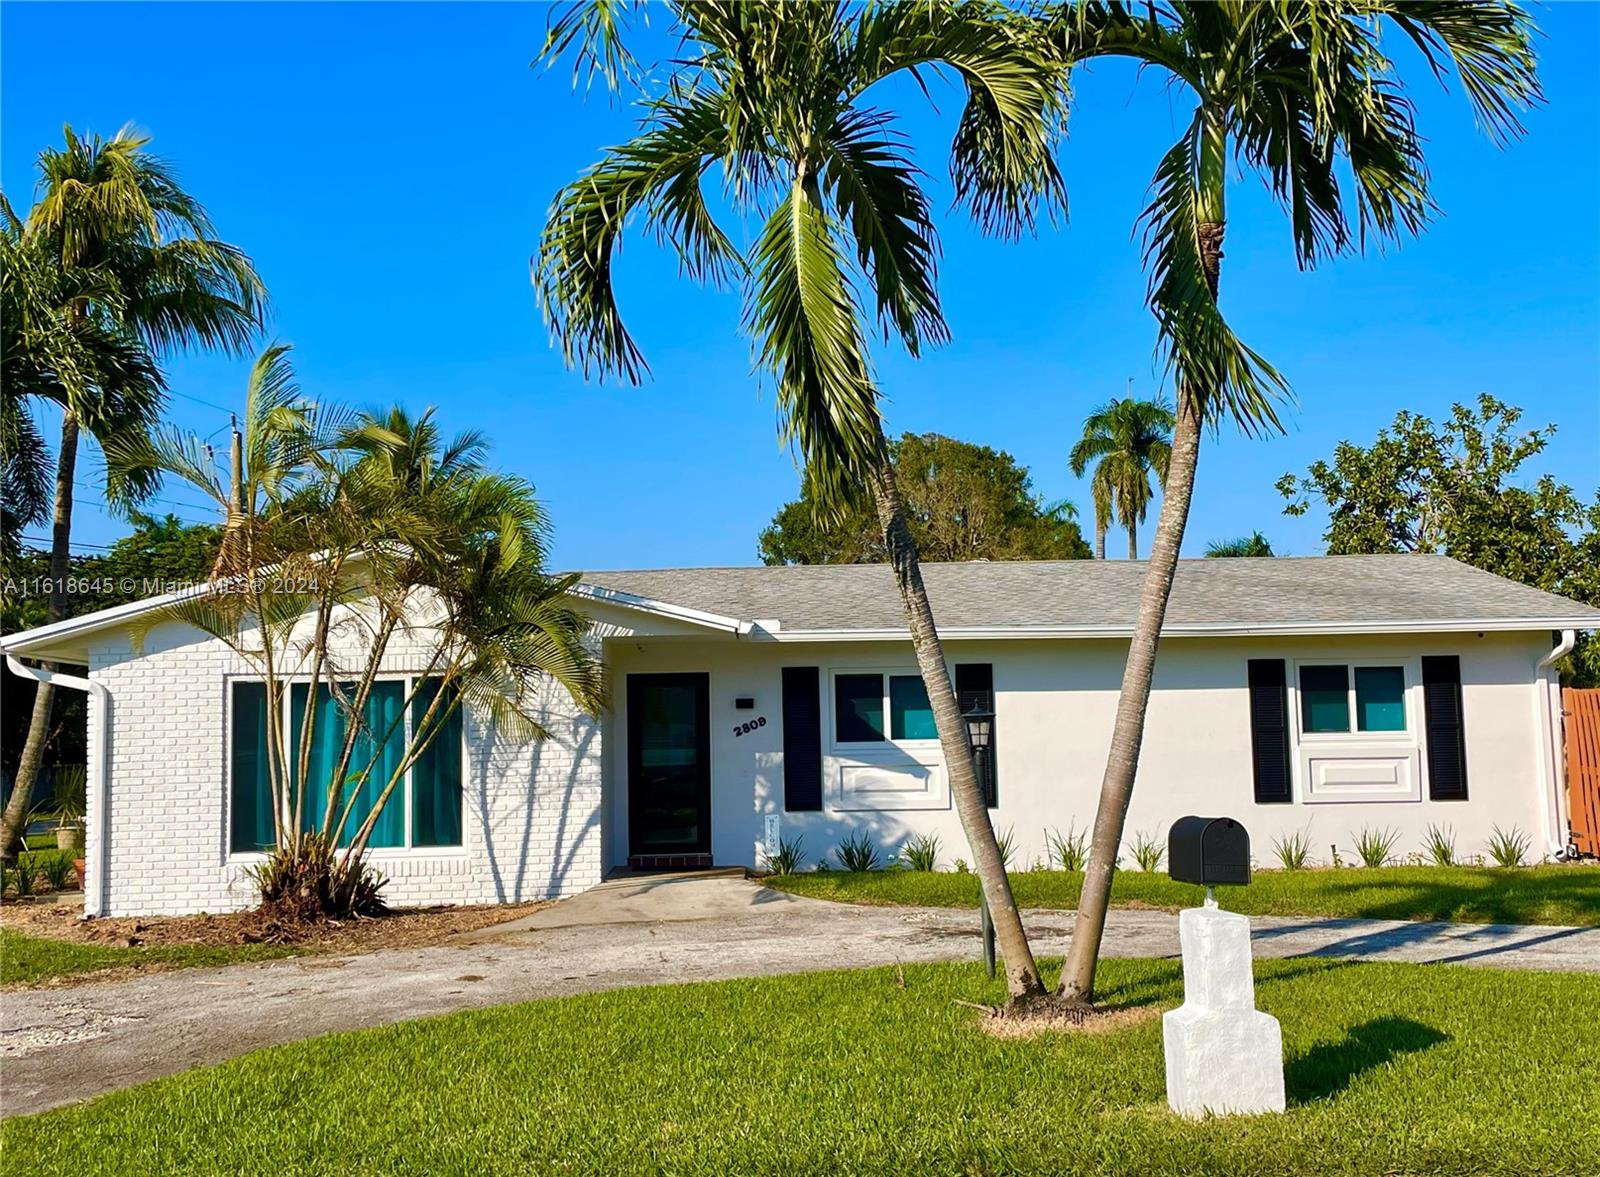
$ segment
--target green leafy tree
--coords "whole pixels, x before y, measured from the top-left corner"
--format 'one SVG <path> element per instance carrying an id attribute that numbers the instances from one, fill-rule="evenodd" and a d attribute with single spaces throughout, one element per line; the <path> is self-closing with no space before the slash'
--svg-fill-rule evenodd
<path id="1" fill-rule="evenodd" d="M 1405 410 L 1367 446 L 1340 441 L 1331 460 L 1314 461 L 1304 475 L 1285 474 L 1277 484 L 1288 515 L 1303 516 L 1317 506 L 1328 515 L 1323 537 L 1330 554 L 1423 552 L 1445 554 L 1492 573 L 1593 605 L 1600 605 L 1600 495 L 1590 504 L 1546 473 L 1529 483 L 1520 475 L 1525 464 L 1545 450 L 1556 426 L 1520 431 L 1521 410 L 1485 394 L 1472 406 L 1457 403 L 1444 423 Z M 1587 636 L 1568 667 L 1569 678 L 1584 685 L 1594 679 L 1600 664 L 1592 637 Z"/>
<path id="2" fill-rule="evenodd" d="M 890 444 L 891 458 L 919 556 L 928 561 L 1081 559 L 1089 554 L 1070 504 L 1046 504 L 1033 492 L 1029 473 L 1008 453 L 935 434 L 906 434 Z M 759 540 L 761 558 L 768 565 L 883 562 L 887 557 L 875 511 L 870 503 L 855 502 L 842 518 L 823 511 L 810 485 L 804 485 L 801 498 L 783 505 Z"/>
<path id="3" fill-rule="evenodd" d="M 677 254 L 687 276 L 698 281 L 739 284 L 758 367 L 774 381 L 782 435 L 799 449 L 815 499 L 824 511 L 843 512 L 868 487 L 935 718 L 953 795 L 991 911 L 1013 998 L 1022 1002 L 1044 994 L 974 771 L 972 755 L 921 576 L 915 540 L 883 431 L 867 336 L 874 326 L 914 355 L 948 337 L 936 283 L 938 237 L 923 180 L 878 83 L 901 74 L 913 82 L 935 72 L 953 75 L 966 92 L 948 156 L 955 198 L 985 229 L 1011 234 L 1030 227 L 1039 206 L 1058 206 L 1062 184 L 1053 159 L 1063 77 L 1027 18 L 997 2 L 939 2 L 854 6 L 808 3 L 674 3 L 663 6 L 682 44 L 663 81 L 643 94 L 644 126 L 557 195 L 541 238 L 534 279 L 555 339 L 569 363 L 637 381 L 644 359 L 622 320 L 613 289 L 613 252 L 626 225 L 636 220 Z M 626 50 L 626 20 L 637 6 L 593 1 L 567 8 L 551 28 L 546 57 L 573 50 L 580 70 L 599 71 L 612 83 L 641 78 Z M 751 247 L 742 253 L 718 221 L 701 183 L 716 168 L 732 215 L 754 222 Z"/>
<path id="4" fill-rule="evenodd" d="M 125 365 L 113 368 L 110 346 L 84 347 L 79 367 L 68 377 L 49 366 L 51 353 L 39 353 L 29 363 L 55 377 L 36 386 L 40 396 L 58 392 L 63 423 L 55 463 L 51 577 L 63 586 L 71 570 L 70 538 L 80 434 L 85 429 L 102 442 L 147 428 L 160 416 L 162 385 L 150 356 L 189 347 L 241 350 L 259 328 L 266 292 L 247 256 L 215 236 L 204 208 L 178 184 L 169 167 L 146 150 L 148 138 L 127 128 L 109 139 L 79 137 L 67 126 L 64 147 L 40 153 L 38 200 L 23 220 L 5 205 L 9 228 L 43 267 L 57 271 L 49 288 L 61 326 L 53 334 L 85 342 L 94 335 L 120 343 Z M 0 846 L 13 844 L 24 822 L 48 735 L 54 689 L 43 684 L 36 694 L 30 726 L 10 800 L 0 821 Z M 113 475 L 106 490 L 112 503 L 136 501 L 152 487 Z M 51 593 L 48 614 L 51 622 L 67 616 L 65 593 Z M 6 430 L 27 438 L 14 410 L 7 410 Z"/>
<path id="5" fill-rule="evenodd" d="M 1082 436 L 1070 453 L 1069 463 L 1074 475 L 1080 477 L 1094 463 L 1090 489 L 1095 512 L 1095 558 L 1105 559 L 1105 535 L 1114 517 L 1127 530 L 1129 559 L 1137 559 L 1137 528 L 1144 520 L 1154 496 L 1151 474 L 1164 483 L 1170 458 L 1174 413 L 1164 403 L 1118 397 L 1094 410 L 1085 421 Z"/>
<path id="6" fill-rule="evenodd" d="M 1383 48 L 1386 35 L 1405 40 L 1441 80 L 1455 74 L 1483 127 L 1498 140 L 1520 133 L 1517 111 L 1539 100 L 1532 23 L 1514 4 L 1353 0 L 1314 4 L 1158 2 L 1134 4 L 1081 1 L 1057 5 L 1046 23 L 1066 62 L 1076 64 L 1108 56 L 1128 57 L 1168 74 L 1175 94 L 1192 99 L 1192 114 L 1156 168 L 1150 201 L 1142 215 L 1150 305 L 1157 322 L 1159 345 L 1175 384 L 1176 408 L 1170 465 L 1124 674 L 1092 840 L 1091 856 L 1059 995 L 1069 1003 L 1090 1003 L 1112 879 L 1135 779 L 1159 637 L 1191 503 L 1202 430 L 1230 417 L 1249 433 L 1278 426 L 1274 405 L 1286 386 L 1271 365 L 1236 338 L 1218 306 L 1229 170 L 1258 176 L 1284 207 L 1298 261 L 1307 267 L 1370 242 L 1399 238 L 1421 230 L 1433 209 L 1420 135 L 1398 69 Z"/>
<path id="7" fill-rule="evenodd" d="M 1241 557 L 1271 557 L 1275 555 L 1270 543 L 1258 530 L 1249 535 L 1224 541 L 1216 541 L 1207 546 L 1206 556 L 1214 558 Z"/>

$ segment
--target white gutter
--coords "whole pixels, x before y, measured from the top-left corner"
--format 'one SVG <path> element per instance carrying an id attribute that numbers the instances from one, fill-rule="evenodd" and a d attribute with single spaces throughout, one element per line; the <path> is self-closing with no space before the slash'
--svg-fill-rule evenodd
<path id="1" fill-rule="evenodd" d="M 28 667 L 13 655 L 6 654 L 6 663 L 13 673 L 41 684 L 66 687 L 92 694 L 98 702 L 98 717 L 90 716 L 95 738 L 90 741 L 88 773 L 88 810 L 85 834 L 86 843 L 84 892 L 84 915 L 89 916 L 105 915 L 108 904 L 106 899 L 109 870 L 109 841 L 107 834 L 109 748 L 111 732 L 110 694 L 106 686 L 93 680 L 43 668 Z"/>
<path id="2" fill-rule="evenodd" d="M 715 614 L 692 608 L 580 582 L 568 590 L 570 595 L 652 614 L 742 636 L 751 633 L 751 623 L 735 618 Z"/>
<path id="3" fill-rule="evenodd" d="M 1394 634 L 1548 631 L 1564 624 L 1592 624 L 1540 618 L 1466 619 L 1442 621 L 1397 620 L 1393 621 L 1325 622 L 1295 621 L 1252 623 L 1176 623 L 1163 626 L 1162 639 L 1184 637 L 1339 636 Z M 939 626 L 939 634 L 944 640 L 1129 639 L 1133 630 L 1126 624 L 1086 624 L 1080 625 L 1022 626 Z M 758 622 L 757 635 L 775 641 L 798 642 L 909 641 L 908 629 L 829 629 L 764 631 Z"/>
<path id="4" fill-rule="evenodd" d="M 1536 711 L 1540 768 L 1540 805 L 1548 856 L 1555 857 L 1563 853 L 1567 843 L 1564 819 L 1566 815 L 1565 767 L 1562 741 L 1563 727 L 1559 680 L 1552 665 L 1573 650 L 1576 643 L 1576 629 L 1562 629 L 1558 643 L 1536 662 Z"/>

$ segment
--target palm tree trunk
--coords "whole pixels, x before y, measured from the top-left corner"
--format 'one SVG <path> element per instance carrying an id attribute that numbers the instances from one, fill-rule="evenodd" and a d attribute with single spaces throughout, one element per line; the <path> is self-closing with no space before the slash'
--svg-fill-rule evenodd
<path id="1" fill-rule="evenodd" d="M 1122 683 L 1091 844 L 1091 851 L 1069 950 L 1056 995 L 1067 1004 L 1086 1005 L 1093 1002 L 1096 967 L 1108 909 L 1113 873 L 1124 830 L 1140 753 L 1158 644 L 1192 499 L 1203 420 L 1201 399 L 1204 390 L 1180 386 L 1170 460 L 1163 498 Z M 1222 163 L 1225 143 L 1219 132 L 1209 139 L 1202 168 L 1202 209 L 1210 213 L 1197 227 L 1198 248 L 1213 300 L 1218 293 L 1224 232 Z"/>
<path id="2" fill-rule="evenodd" d="M 934 715 L 954 801 L 974 859 L 975 867 L 992 919 L 997 942 L 1004 959 L 1008 990 L 1013 1009 L 1044 997 L 1045 991 L 1006 873 L 994 831 L 976 776 L 972 753 L 921 574 L 917 552 L 890 460 L 886 441 L 879 436 L 879 462 L 871 474 L 872 489 L 888 556 L 904 605 L 912 642 Z"/>
<path id="3" fill-rule="evenodd" d="M 66 581 L 71 572 L 70 537 L 73 502 L 73 483 L 78 446 L 79 424 L 73 412 L 68 408 L 63 415 L 61 444 L 58 454 L 50 568 L 51 584 L 47 609 L 47 621 L 53 623 L 66 618 L 68 600 Z M 0 819 L 0 848 L 8 858 L 24 830 L 48 739 L 54 692 L 53 686 L 38 682 L 27 735 L 11 796 Z"/>
<path id="4" fill-rule="evenodd" d="M 1097 520 L 1095 537 L 1094 558 L 1103 561 L 1106 557 L 1106 533 L 1107 529 L 1105 523 Z"/>
<path id="5" fill-rule="evenodd" d="M 1130 520 L 1127 524 L 1128 550 L 1128 558 L 1131 560 L 1138 560 L 1137 547 L 1137 523 Z"/>
<path id="6" fill-rule="evenodd" d="M 1125 669 L 1100 796 L 1084 883 L 1058 996 L 1077 1005 L 1093 1001 L 1093 984 L 1115 867 L 1137 769 L 1158 642 L 1190 504 L 1200 441 L 1200 416 L 1190 397 L 1183 397 L 1177 413 L 1169 472 Z"/>

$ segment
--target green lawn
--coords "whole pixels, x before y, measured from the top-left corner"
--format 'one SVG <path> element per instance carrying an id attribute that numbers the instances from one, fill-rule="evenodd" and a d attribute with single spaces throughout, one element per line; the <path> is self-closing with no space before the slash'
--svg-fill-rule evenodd
<path id="1" fill-rule="evenodd" d="M 1253 915 L 1294 915 L 1472 922 L 1600 926 L 1600 869 L 1578 866 L 1549 866 L 1512 869 L 1409 867 L 1256 872 L 1249 886 L 1219 888 L 1218 902 L 1230 910 Z M 975 875 L 894 870 L 866 873 L 825 872 L 766 878 L 767 885 L 810 897 L 856 903 L 977 907 L 979 892 Z M 1199 905 L 1205 892 L 1198 886 L 1173 882 L 1164 872 L 1118 871 L 1113 884 L 1113 904 L 1176 909 Z M 1010 877 L 1018 902 L 1025 907 L 1069 909 L 1076 907 L 1083 875 L 1057 871 L 1014 872 Z"/>
<path id="2" fill-rule="evenodd" d="M 1283 1022 L 1290 1110 L 1283 1116 L 1187 1123 L 1166 1112 L 1158 1019 L 1112 1033 L 998 1041 L 978 1031 L 976 1014 L 951 999 L 998 1000 L 1000 991 L 975 964 L 906 967 L 902 989 L 893 968 L 642 989 L 484 1010 L 289 1045 L 3 1126 L 0 1145 L 33 1176 L 96 1174 L 385 1174 L 672 1173 L 811 1174 L 1188 1173 L 1192 1174 L 1592 1173 L 1600 1131 L 1585 1110 L 1600 1106 L 1600 978 L 1448 967 L 1299 960 L 1257 963 L 1258 1001 Z M 1111 1003 L 1171 1007 L 1182 995 L 1177 962 L 1106 960 L 1102 995 Z"/>
<path id="3" fill-rule="evenodd" d="M 29 936 L 7 929 L 0 929 L 0 984 L 34 984 L 48 978 L 93 972 L 132 965 L 170 968 L 219 966 L 244 961 L 291 955 L 296 951 L 293 946 L 260 944 L 129 947 L 82 944 L 51 938 Z"/>

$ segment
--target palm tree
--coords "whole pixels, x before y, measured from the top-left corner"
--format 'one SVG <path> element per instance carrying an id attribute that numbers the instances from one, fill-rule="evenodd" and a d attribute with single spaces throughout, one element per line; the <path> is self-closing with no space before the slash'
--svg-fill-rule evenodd
<path id="1" fill-rule="evenodd" d="M 1533 49 L 1534 27 L 1519 7 L 1499 0 L 1475 3 L 1354 0 L 1323 4 L 1167 3 L 1080 2 L 1055 9 L 1048 26 L 1068 63 L 1121 55 L 1166 71 L 1194 100 L 1193 116 L 1155 171 L 1151 202 L 1142 214 L 1151 306 L 1177 390 L 1177 410 L 1168 477 L 1129 651 L 1093 834 L 1091 856 L 1059 995 L 1069 1003 L 1090 1003 L 1111 881 L 1137 766 L 1158 641 L 1192 496 L 1202 427 L 1230 415 L 1246 431 L 1277 427 L 1273 403 L 1287 388 L 1271 366 L 1235 338 L 1217 307 L 1229 162 L 1259 175 L 1286 209 L 1298 259 L 1304 267 L 1376 239 L 1395 239 L 1421 230 L 1433 209 L 1420 139 L 1396 68 L 1382 50 L 1381 36 L 1391 31 L 1417 50 L 1441 80 L 1453 69 L 1483 127 L 1499 142 L 1521 132 L 1516 113 L 1541 99 Z"/>
<path id="2" fill-rule="evenodd" d="M 39 155 L 39 199 L 23 221 L 5 204 L 10 229 L 47 266 L 55 270 L 56 311 L 69 335 L 97 334 L 121 343 L 132 366 L 81 368 L 69 379 L 57 379 L 63 424 L 56 459 L 48 621 L 66 617 L 74 479 L 81 430 L 104 441 L 111 433 L 148 428 L 158 417 L 163 397 L 159 374 L 147 357 L 190 346 L 240 351 L 258 330 L 265 307 L 265 290 L 247 256 L 215 237 L 204 208 L 180 187 L 169 168 L 145 149 L 149 138 L 128 128 L 109 139 L 79 137 L 67 126 L 64 149 L 47 149 Z M 42 758 L 54 692 L 50 685 L 40 684 L 12 796 L 0 821 L 0 846 L 11 847 L 23 825 Z M 151 487 L 111 481 L 109 496 L 139 496 Z"/>
<path id="3" fill-rule="evenodd" d="M 1172 409 L 1159 401 L 1140 401 L 1131 397 L 1114 399 L 1094 410 L 1084 422 L 1083 435 L 1070 452 L 1069 463 L 1074 476 L 1081 477 L 1091 462 L 1097 461 L 1091 485 L 1096 527 L 1096 558 L 1105 559 L 1105 534 L 1114 516 L 1127 530 L 1130 561 L 1137 558 L 1137 527 L 1143 522 L 1154 494 L 1150 479 L 1152 471 L 1160 483 L 1165 481 L 1171 449 L 1170 442 L 1174 419 Z"/>
<path id="4" fill-rule="evenodd" d="M 1209 544 L 1205 556 L 1212 558 L 1256 557 L 1271 557 L 1275 555 L 1269 542 L 1259 530 L 1248 535 L 1225 541 L 1216 541 Z"/>
<path id="5" fill-rule="evenodd" d="M 179 601 L 138 620 L 135 640 L 165 621 L 184 621 L 224 643 L 262 677 L 269 714 L 281 714 L 290 683 L 304 684 L 309 697 L 324 689 L 337 709 L 342 735 L 323 778 L 310 767 L 319 708 L 306 707 L 292 748 L 280 724 L 268 726 L 265 744 L 275 850 L 259 877 L 265 900 L 286 898 L 280 881 L 314 879 L 322 915 L 359 910 L 362 888 L 372 888 L 364 853 L 386 807 L 408 771 L 463 704 L 486 717 L 508 739 L 541 739 L 545 736 L 530 682 L 553 681 L 596 715 L 605 702 L 599 661 L 584 644 L 591 623 L 569 603 L 576 576 L 544 573 L 549 523 L 530 486 L 484 469 L 485 441 L 476 433 L 445 441 L 430 410 L 415 418 L 400 409 L 354 416 L 335 406 L 307 403 L 296 384 L 284 345 L 270 346 L 252 366 L 242 428 L 231 468 L 223 468 L 202 442 L 169 427 L 114 445 L 107 457 L 122 471 L 171 473 L 209 497 L 228 521 L 214 577 L 220 588 Z M 411 730 L 372 732 L 365 708 L 395 635 L 427 633 L 431 656 L 395 713 L 414 717 Z M 369 736 L 374 750 L 400 731 L 404 748 L 388 776 L 373 782 L 378 753 L 363 761 L 356 751 L 360 737 Z"/>
<path id="6" fill-rule="evenodd" d="M 42 522 L 49 514 L 52 486 L 52 462 L 49 447 L 33 414 L 37 402 L 48 401 L 92 417 L 96 433 L 103 435 L 147 420 L 160 393 L 160 376 L 141 341 L 93 319 L 68 320 L 60 309 L 80 298 L 111 298 L 115 292 L 102 274 L 88 269 L 62 271 L 36 241 L 24 239 L 22 223 L 0 195 L 0 387 L 0 472 L 4 493 L 0 508 L 0 528 L 6 553 L 14 553 L 21 528 Z"/>
<path id="7" fill-rule="evenodd" d="M 769 4 L 675 3 L 670 6 L 684 45 L 663 93 L 646 98 L 643 129 L 557 194 L 535 262 L 535 282 L 553 334 L 569 363 L 636 382 L 646 366 L 623 322 L 612 289 L 612 253 L 630 214 L 677 252 L 688 275 L 698 280 L 741 285 L 758 362 L 775 380 L 783 438 L 798 447 L 825 511 L 836 511 L 870 491 L 937 726 L 952 791 L 992 914 L 1015 1002 L 1044 994 L 983 800 L 885 439 L 866 335 L 874 323 L 913 354 L 948 337 L 936 285 L 938 241 L 930 204 L 892 112 L 865 100 L 870 87 L 896 74 L 954 73 L 967 93 L 948 159 L 956 197 L 987 230 L 1010 235 L 1031 227 L 1038 208 L 1056 208 L 1062 185 L 1051 154 L 1058 120 L 1059 69 L 1039 47 L 1030 22 L 996 2 L 840 6 L 778 1 Z M 636 77 L 622 37 L 629 5 L 595 2 L 573 6 L 552 26 L 546 56 L 577 46 L 579 68 Z M 758 220 L 752 247 L 742 254 L 717 222 L 702 192 L 702 177 L 715 165 L 722 171 L 724 193 L 737 215 Z"/>

